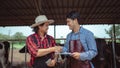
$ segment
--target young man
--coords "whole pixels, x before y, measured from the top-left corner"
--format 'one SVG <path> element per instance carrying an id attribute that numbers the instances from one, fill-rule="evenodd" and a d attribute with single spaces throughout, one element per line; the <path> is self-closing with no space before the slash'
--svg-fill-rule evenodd
<path id="1" fill-rule="evenodd" d="M 36 23 L 30 26 L 34 29 L 33 30 L 35 33 L 27 37 L 26 44 L 28 48 L 29 53 L 31 54 L 31 58 L 30 62 L 33 68 L 45 68 L 54 67 L 56 62 L 57 56 L 54 55 L 55 50 L 56 51 L 60 51 L 61 49 L 61 47 L 60 46 L 56 46 L 56 45 L 55 41 L 53 37 L 47 34 L 47 32 L 49 24 L 53 23 L 55 21 L 53 20 L 48 20 L 46 16 L 45 15 L 41 15 L 37 17 L 36 16 L 35 22 Z"/>
<path id="2" fill-rule="evenodd" d="M 72 32 L 70 32 L 67 36 L 66 42 L 64 47 L 63 48 L 63 52 L 70 52 L 71 54 L 68 61 L 70 62 L 69 64 L 69 68 L 94 68 L 94 67 L 90 61 L 93 58 L 97 55 L 97 49 L 95 40 L 92 32 L 80 26 L 80 16 L 78 12 L 74 11 L 70 12 L 66 17 L 67 17 L 66 22 L 67 20 L 67 25 L 68 25 L 70 30 L 72 30 Z"/>

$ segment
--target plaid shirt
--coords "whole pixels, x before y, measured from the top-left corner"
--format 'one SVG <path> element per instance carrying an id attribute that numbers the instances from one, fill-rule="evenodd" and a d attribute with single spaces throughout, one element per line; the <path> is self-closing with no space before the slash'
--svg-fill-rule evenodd
<path id="1" fill-rule="evenodd" d="M 38 51 L 38 49 L 49 48 L 49 47 L 52 47 L 56 45 L 54 38 L 48 35 L 45 35 L 45 38 L 43 40 L 41 40 L 41 37 L 38 34 L 35 33 L 27 37 L 27 39 L 26 39 L 26 45 L 27 45 L 29 53 L 31 54 L 30 65 L 33 65 L 36 56 Z M 49 37 L 49 40 L 48 40 L 48 37 Z M 36 42 L 38 43 L 36 44 Z M 35 42 L 35 41 L 37 41 Z M 36 39 L 36 40 L 35 39 Z"/>

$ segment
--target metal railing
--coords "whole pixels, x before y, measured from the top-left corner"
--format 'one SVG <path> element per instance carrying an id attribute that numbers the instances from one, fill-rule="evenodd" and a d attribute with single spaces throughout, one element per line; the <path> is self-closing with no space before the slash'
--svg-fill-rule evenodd
<path id="1" fill-rule="evenodd" d="M 0 39 L 1 43 L 3 41 L 9 41 L 11 46 L 11 64 L 10 68 L 12 68 L 13 60 L 14 59 L 13 56 L 14 52 L 13 54 L 14 45 L 13 47 L 15 41 L 24 41 L 25 43 L 26 39 L 8 39 L 4 40 Z M 28 68 L 26 63 L 27 61 L 27 49 L 25 47 L 25 64 L 26 68 Z M 64 43 L 66 39 L 65 38 L 61 38 L 59 39 L 54 39 L 57 40 L 64 40 Z M 110 38 L 100 38 L 102 39 L 109 40 L 113 40 Z M 116 38 L 115 40 L 120 40 L 120 38 Z"/>

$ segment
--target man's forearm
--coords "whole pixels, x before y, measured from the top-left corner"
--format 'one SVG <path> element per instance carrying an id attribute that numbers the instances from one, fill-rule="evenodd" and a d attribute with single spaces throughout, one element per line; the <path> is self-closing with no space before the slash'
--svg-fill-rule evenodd
<path id="1" fill-rule="evenodd" d="M 37 53 L 37 56 L 35 57 L 40 57 L 48 54 L 55 51 L 55 48 L 54 47 L 50 47 L 50 48 L 43 49 L 39 49 Z"/>

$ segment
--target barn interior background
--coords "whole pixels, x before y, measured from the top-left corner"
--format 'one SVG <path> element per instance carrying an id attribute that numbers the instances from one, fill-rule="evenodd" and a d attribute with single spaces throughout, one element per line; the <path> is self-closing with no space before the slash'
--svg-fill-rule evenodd
<path id="1" fill-rule="evenodd" d="M 100 66 L 96 68 L 120 68 L 119 64 L 120 64 L 119 52 L 120 44 L 116 43 L 116 40 L 118 39 L 119 41 L 119 38 L 117 38 L 116 37 L 115 24 L 120 24 L 120 0 L 0 0 L 0 25 L 1 27 L 14 26 L 29 26 L 34 23 L 34 21 L 35 17 L 39 15 L 39 14 L 43 14 L 47 16 L 50 19 L 54 19 L 56 23 L 52 24 L 54 27 L 54 37 L 56 37 L 56 25 L 66 25 L 65 22 L 65 15 L 69 12 L 73 10 L 79 11 L 81 15 L 81 21 L 80 23 L 85 25 L 90 24 L 88 25 L 95 24 L 105 24 L 112 25 L 113 27 L 111 34 L 111 38 L 107 39 L 101 39 L 98 43 L 102 44 L 98 46 L 100 51 L 100 53 L 98 54 L 102 55 L 102 59 L 99 55 L 100 58 L 95 62 L 99 61 L 99 63 L 98 63 Z M 23 42 L 21 41 L 25 42 L 25 39 L 11 39 L 5 40 L 1 39 L 1 41 L 9 41 L 11 45 L 9 46 L 11 46 L 10 51 L 11 49 L 9 56 L 10 54 L 10 60 L 11 62 L 10 67 L 14 68 L 13 67 L 13 61 L 18 62 L 21 60 L 26 60 L 26 58 L 20 59 L 15 61 L 14 59 L 15 59 L 14 51 L 16 52 L 18 52 L 12 49 L 14 49 L 13 46 L 15 42 L 16 41 Z M 103 56 L 107 56 L 109 57 L 108 59 L 104 58 L 103 57 Z M 109 40 L 112 41 L 108 43 L 105 42 Z M 104 47 L 105 49 L 106 51 L 104 52 L 102 47 Z M 109 46 L 110 47 L 105 47 L 102 45 L 104 44 L 105 46 Z M 108 53 L 104 55 L 103 54 L 103 53 Z M 27 54 L 24 54 L 21 56 L 25 55 Z M 105 63 L 101 63 L 104 62 L 106 62 Z M 111 63 L 107 64 L 109 62 Z M 20 55 L 19 52 L 18 54 Z M 95 65 L 96 66 L 97 62 Z M 65 40 L 64 38 L 63 40 Z M 26 64 L 25 65 L 26 67 Z"/>

